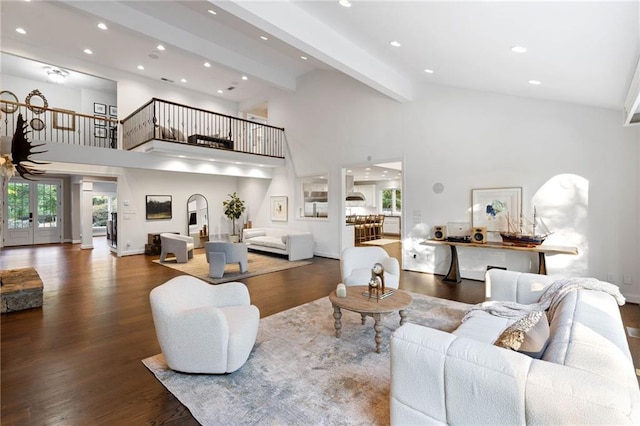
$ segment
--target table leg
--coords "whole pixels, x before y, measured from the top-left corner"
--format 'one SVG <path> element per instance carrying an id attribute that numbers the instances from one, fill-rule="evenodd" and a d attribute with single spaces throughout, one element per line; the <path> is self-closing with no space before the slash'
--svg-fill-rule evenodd
<path id="1" fill-rule="evenodd" d="M 367 315 L 365 314 L 361 314 L 361 324 L 365 326 L 366 320 Z"/>
<path id="2" fill-rule="evenodd" d="M 401 310 L 399 311 L 400 319 L 400 326 L 401 326 L 406 322 L 407 314 L 406 310 Z"/>
<path id="3" fill-rule="evenodd" d="M 375 322 L 374 326 L 375 334 L 376 349 L 376 353 L 380 353 L 380 347 L 382 340 L 382 330 L 383 328 L 381 324 L 381 314 L 375 314 L 371 315 L 373 316 Z"/>
<path id="4" fill-rule="evenodd" d="M 341 321 L 341 317 L 342 315 L 340 307 L 333 305 L 334 309 L 334 314 L 333 314 L 335 321 L 334 325 L 336 337 L 339 338 L 341 337 L 341 330 L 342 326 Z"/>
<path id="5" fill-rule="evenodd" d="M 538 274 L 546 275 L 547 274 L 546 265 L 545 253 L 544 252 L 540 252 L 538 253 L 539 263 Z"/>
<path id="6" fill-rule="evenodd" d="M 451 261 L 449 271 L 443 279 L 443 281 L 452 281 L 457 283 L 461 283 L 461 278 L 459 272 L 459 266 L 456 246 L 450 244 L 451 257 Z"/>

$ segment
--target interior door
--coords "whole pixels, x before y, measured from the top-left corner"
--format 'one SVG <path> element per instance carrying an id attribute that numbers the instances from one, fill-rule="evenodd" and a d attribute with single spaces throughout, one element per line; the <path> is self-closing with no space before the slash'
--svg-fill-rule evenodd
<path id="1" fill-rule="evenodd" d="M 62 239 L 61 208 L 61 181 L 42 181 L 32 182 L 13 178 L 7 185 L 5 196 L 6 201 L 4 215 L 6 219 L 4 223 L 4 246 L 10 246 L 55 243 L 60 243 Z"/>

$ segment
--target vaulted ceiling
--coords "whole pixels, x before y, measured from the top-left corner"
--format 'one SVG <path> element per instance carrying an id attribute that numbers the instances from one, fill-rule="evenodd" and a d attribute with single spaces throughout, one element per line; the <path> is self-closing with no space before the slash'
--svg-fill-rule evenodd
<path id="1" fill-rule="evenodd" d="M 1 51 L 117 81 L 122 75 L 134 74 L 246 104 L 264 101 L 276 90 L 294 91 L 299 77 L 315 69 L 335 69 L 402 103 L 413 100 L 416 86 L 424 82 L 534 98 L 562 101 L 621 110 L 640 54 L 640 10 L 638 1 L 532 1 L 351 1 L 351 7 L 344 7 L 336 1 L 5 1 L 1 2 Z M 512 51 L 514 45 L 526 48 L 525 54 Z M 99 21 L 107 25 L 107 31 L 96 28 Z M 15 71 L 3 63 L 3 73 Z M 19 26 L 26 34 L 15 32 Z"/>

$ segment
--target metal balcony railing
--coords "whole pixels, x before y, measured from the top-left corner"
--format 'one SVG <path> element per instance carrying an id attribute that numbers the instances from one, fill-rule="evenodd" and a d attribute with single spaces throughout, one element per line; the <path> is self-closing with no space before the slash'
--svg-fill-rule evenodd
<path id="1" fill-rule="evenodd" d="M 18 115 L 21 113 L 27 125 L 27 136 L 30 141 L 45 141 L 68 144 L 117 149 L 117 137 L 118 121 L 110 119 L 105 116 L 95 116 L 87 115 L 73 111 L 21 103 L 0 99 L 0 135 L 13 137 L 15 133 Z"/>
<path id="2" fill-rule="evenodd" d="M 284 158 L 284 129 L 209 111 L 154 98 L 122 120 L 122 139 L 123 149 L 129 150 L 153 140 L 158 140 L 175 143 L 219 149 L 225 149 L 239 152 L 280 158 Z"/>

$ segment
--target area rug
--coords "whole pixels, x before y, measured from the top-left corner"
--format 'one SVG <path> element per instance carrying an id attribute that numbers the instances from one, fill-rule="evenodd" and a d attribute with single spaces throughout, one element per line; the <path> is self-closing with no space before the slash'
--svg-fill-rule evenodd
<path id="1" fill-rule="evenodd" d="M 195 253 L 193 258 L 186 263 L 176 263 L 175 258 L 167 258 L 166 262 L 162 263 L 158 260 L 152 260 L 156 263 L 185 273 L 199 278 L 206 281 L 216 284 L 232 281 L 237 281 L 242 279 L 260 275 L 284 270 L 311 264 L 311 261 L 290 261 L 286 258 L 282 257 L 263 255 L 251 252 L 248 253 L 248 272 L 242 274 L 237 263 L 226 265 L 224 274 L 222 278 L 212 278 L 208 276 L 209 272 L 209 265 L 206 259 L 206 254 L 204 253 Z"/>
<path id="2" fill-rule="evenodd" d="M 234 373 L 223 375 L 203 375 L 178 373 L 168 369 L 161 354 L 142 360 L 144 364 L 168 390 L 188 408 L 197 421 L 204 425 L 388 425 L 390 420 L 389 402 L 390 378 L 389 337 L 399 325 L 399 315 L 389 315 L 384 319 L 383 342 L 380 354 L 376 353 L 372 317 L 362 326 L 360 314 L 343 310 L 341 339 L 335 337 L 333 310 L 329 299 L 325 297 L 261 320 L 256 344 L 246 364 Z M 469 305 L 412 293 L 414 300 L 406 321 L 448 331 L 455 330 Z"/>
<path id="3" fill-rule="evenodd" d="M 374 245 L 379 246 L 396 243 L 400 243 L 400 240 L 396 239 L 385 239 L 384 238 L 380 239 L 362 242 L 361 244 L 370 245 Z"/>

